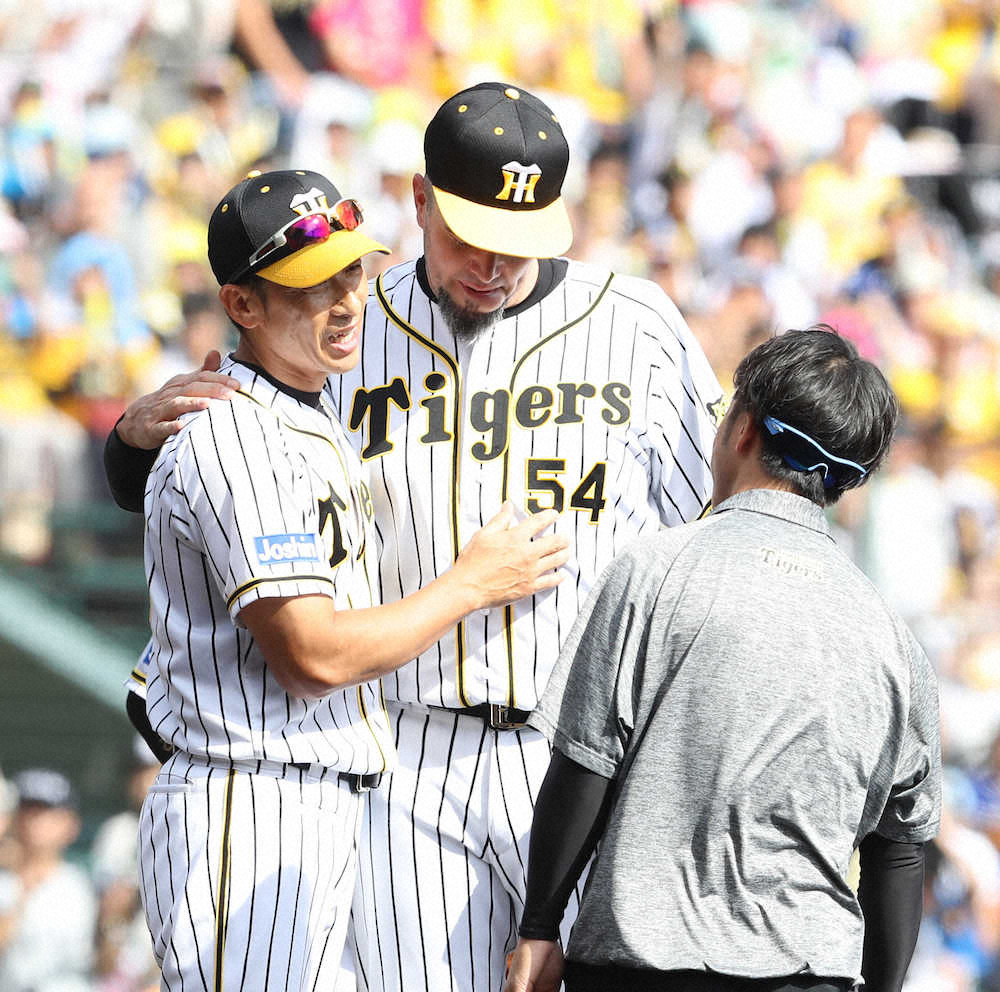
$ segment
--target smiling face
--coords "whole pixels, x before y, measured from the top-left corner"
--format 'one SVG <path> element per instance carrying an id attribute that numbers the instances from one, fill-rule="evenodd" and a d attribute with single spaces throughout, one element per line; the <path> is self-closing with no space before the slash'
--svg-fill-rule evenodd
<path id="1" fill-rule="evenodd" d="M 471 324 L 488 323 L 504 309 L 522 301 L 529 295 L 537 280 L 538 264 L 536 259 L 516 257 L 484 251 L 457 238 L 448 227 L 434 201 L 433 192 L 424 176 L 414 176 L 413 190 L 418 222 L 424 233 L 424 250 L 427 275 L 431 288 L 440 299 L 450 301 L 450 311 L 460 320 L 464 318 Z"/>
<path id="2" fill-rule="evenodd" d="M 368 281 L 360 259 L 318 285 L 296 290 L 259 279 L 256 288 L 226 284 L 219 293 L 228 312 L 243 329 L 235 356 L 253 362 L 287 385 L 308 391 L 321 390 L 327 375 L 344 373 L 353 369 L 359 360 L 364 307 L 368 291 Z"/>

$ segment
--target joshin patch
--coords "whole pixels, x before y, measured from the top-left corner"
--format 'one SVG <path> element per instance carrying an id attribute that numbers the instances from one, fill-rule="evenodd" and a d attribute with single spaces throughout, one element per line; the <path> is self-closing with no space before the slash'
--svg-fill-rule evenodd
<path id="1" fill-rule="evenodd" d="M 319 535 L 312 533 L 291 533 L 256 537 L 254 542 L 258 563 L 265 565 L 299 561 L 317 562 L 321 560 Z"/>

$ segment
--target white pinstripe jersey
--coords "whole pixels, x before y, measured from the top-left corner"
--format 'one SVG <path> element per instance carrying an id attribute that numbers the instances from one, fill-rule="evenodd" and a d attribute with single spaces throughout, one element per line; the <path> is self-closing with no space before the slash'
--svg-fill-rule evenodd
<path id="1" fill-rule="evenodd" d="M 287 694 L 271 674 L 257 645 L 238 619 L 239 610 L 260 597 L 319 594 L 331 597 L 338 609 L 372 606 L 377 580 L 369 572 L 372 545 L 370 500 L 357 458 L 325 400 L 317 410 L 275 386 L 248 367 L 228 358 L 221 369 L 244 383 L 233 402 L 213 402 L 209 409 L 189 416 L 180 432 L 165 444 L 147 482 L 145 549 L 154 645 L 146 696 L 150 724 L 163 739 L 186 751 L 225 760 L 259 759 L 282 762 L 308 762 L 350 772 L 378 772 L 391 765 L 395 755 L 377 683 L 336 691 L 321 700 L 300 700 Z"/>
<path id="2" fill-rule="evenodd" d="M 327 390 L 368 470 L 380 542 L 380 592 L 385 602 L 407 595 L 445 570 L 477 528 L 494 516 L 505 497 L 532 511 L 556 506 L 564 510 L 557 527 L 571 538 L 574 559 L 561 586 L 528 600 L 473 616 L 419 658 L 383 679 L 386 697 L 452 708 L 492 701 L 531 709 L 543 690 L 562 644 L 597 575 L 615 554 L 639 534 L 699 517 L 711 497 L 710 452 L 723 392 L 702 351 L 676 308 L 655 284 L 570 261 L 564 279 L 540 300 L 518 309 L 473 341 L 457 340 L 420 284 L 415 262 L 392 267 L 378 279 L 366 307 L 362 359 L 353 373 L 328 379 Z"/>

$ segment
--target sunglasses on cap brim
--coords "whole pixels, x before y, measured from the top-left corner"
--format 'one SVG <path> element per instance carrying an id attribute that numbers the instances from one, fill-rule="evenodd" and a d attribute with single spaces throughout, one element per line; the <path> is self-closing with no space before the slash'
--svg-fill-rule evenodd
<path id="1" fill-rule="evenodd" d="M 302 249 L 323 243 L 336 231 L 353 231 L 359 228 L 363 220 L 363 214 L 359 203 L 353 199 L 342 199 L 336 202 L 328 213 L 317 213 L 297 218 L 285 225 L 276 232 L 260 247 L 253 252 L 245 265 L 226 281 L 231 283 L 239 280 L 251 272 L 270 264 L 267 260 L 281 251 L 281 258 L 273 258 L 275 262 Z"/>
<path id="2" fill-rule="evenodd" d="M 798 471 L 809 472 L 822 469 L 824 488 L 828 489 L 862 479 L 867 475 L 867 469 L 853 461 L 836 456 L 828 452 L 814 439 L 804 432 L 771 416 L 764 416 L 763 424 L 772 436 L 783 435 L 788 441 L 788 446 L 795 449 L 794 455 L 788 451 L 783 451 L 780 456 L 792 468 Z M 852 479 L 853 473 L 857 473 L 856 479 Z M 803 456 L 798 459 L 795 455 Z"/>

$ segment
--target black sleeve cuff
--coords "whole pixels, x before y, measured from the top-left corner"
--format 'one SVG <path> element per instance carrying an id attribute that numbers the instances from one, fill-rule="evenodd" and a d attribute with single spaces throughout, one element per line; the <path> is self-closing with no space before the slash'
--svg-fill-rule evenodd
<path id="1" fill-rule="evenodd" d="M 551 941 L 558 941 L 560 935 L 558 925 L 552 925 L 544 923 L 532 924 L 526 919 L 522 919 L 521 923 L 518 929 L 518 933 L 521 938 L 527 939 Z"/>
<path id="2" fill-rule="evenodd" d="M 117 505 L 130 512 L 141 513 L 143 509 L 145 487 L 146 481 L 159 453 L 159 449 L 147 450 L 133 447 L 125 443 L 118 434 L 116 425 L 109 434 L 104 447 L 104 467 L 110 491 Z"/>

